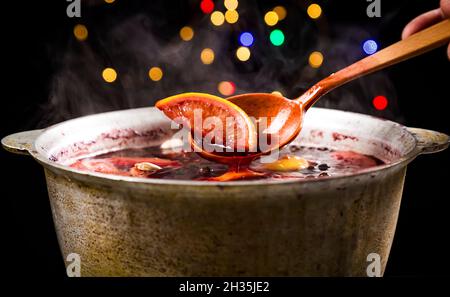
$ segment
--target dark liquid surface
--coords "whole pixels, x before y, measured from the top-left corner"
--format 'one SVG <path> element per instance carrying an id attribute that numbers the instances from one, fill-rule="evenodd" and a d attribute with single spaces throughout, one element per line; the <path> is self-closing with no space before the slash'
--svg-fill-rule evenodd
<path id="1" fill-rule="evenodd" d="M 79 160 L 69 166 L 82 170 L 127 176 L 179 180 L 206 180 L 223 175 L 228 171 L 228 166 L 206 160 L 194 152 L 188 152 L 172 150 L 164 150 L 158 147 L 150 147 L 142 149 L 129 149 L 113 152 Z M 293 170 L 283 170 L 277 166 L 268 166 L 267 163 L 262 163 L 260 159 L 255 160 L 250 164 L 250 169 L 264 175 L 248 176 L 242 179 L 294 179 L 317 178 L 352 174 L 364 169 L 384 164 L 384 162 L 374 157 L 350 151 L 337 151 L 323 147 L 319 148 L 300 146 L 291 144 L 282 150 L 279 155 L 279 160 L 291 159 L 300 160 L 303 165 Z M 147 164 L 142 163 L 150 163 L 159 166 L 154 168 L 144 168 Z M 275 161 L 283 165 L 283 162 Z"/>

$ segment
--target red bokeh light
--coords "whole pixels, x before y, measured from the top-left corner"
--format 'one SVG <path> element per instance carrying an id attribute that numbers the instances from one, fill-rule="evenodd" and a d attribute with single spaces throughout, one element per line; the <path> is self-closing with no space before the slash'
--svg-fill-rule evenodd
<path id="1" fill-rule="evenodd" d="M 372 102 L 374 107 L 378 110 L 385 110 L 388 105 L 388 101 L 386 97 L 381 95 L 379 95 L 374 98 Z"/>
<path id="2" fill-rule="evenodd" d="M 214 9 L 214 4 L 212 0 L 202 0 L 200 4 L 200 7 L 203 13 L 207 14 L 211 13 Z"/>

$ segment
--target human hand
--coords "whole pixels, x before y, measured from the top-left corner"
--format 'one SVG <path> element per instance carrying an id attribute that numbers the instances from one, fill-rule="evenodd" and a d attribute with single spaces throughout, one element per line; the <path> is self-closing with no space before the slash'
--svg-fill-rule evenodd
<path id="1" fill-rule="evenodd" d="M 440 0 L 440 8 L 435 9 L 422 14 L 415 18 L 406 25 L 402 33 L 402 40 L 409 36 L 436 23 L 446 18 L 450 18 L 450 0 Z M 447 49 L 447 55 L 450 60 L 450 43 Z"/>

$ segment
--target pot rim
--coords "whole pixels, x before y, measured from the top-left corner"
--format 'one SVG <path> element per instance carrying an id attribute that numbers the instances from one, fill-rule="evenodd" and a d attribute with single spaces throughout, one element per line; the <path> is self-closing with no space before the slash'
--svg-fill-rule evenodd
<path id="1" fill-rule="evenodd" d="M 291 179 L 269 180 L 265 179 L 253 180 L 227 181 L 228 182 L 212 181 L 178 180 L 144 178 L 123 176 L 94 172 L 84 171 L 51 161 L 35 149 L 35 143 L 41 133 L 59 126 L 72 120 L 65 121 L 48 127 L 42 130 L 36 130 L 13 134 L 2 139 L 2 145 L 8 150 L 18 153 L 24 153 L 29 154 L 43 166 L 50 170 L 55 169 L 71 174 L 74 177 L 92 177 L 111 182 L 125 182 L 131 184 L 149 185 L 153 184 L 160 185 L 175 185 L 190 186 L 213 187 L 217 186 L 226 187 L 284 184 L 290 184 L 299 183 L 304 184 L 329 182 L 382 172 L 390 168 L 398 166 L 406 165 L 419 155 L 423 153 L 428 153 L 440 151 L 449 146 L 449 137 L 442 133 L 416 128 L 410 128 L 392 121 L 370 115 L 333 109 L 333 111 L 351 114 L 362 117 L 370 117 L 388 123 L 395 125 L 409 133 L 414 139 L 414 147 L 405 155 L 392 162 L 376 166 L 361 170 L 355 173 L 324 177 L 313 179 Z M 23 143 L 21 148 L 17 148 L 17 135 L 30 133 L 29 139 Z M 8 142 L 8 137 L 13 138 L 14 146 Z M 85 116 L 76 119 L 96 116 L 96 114 Z M 319 109 L 327 109 L 325 108 L 316 108 Z"/>
<path id="2" fill-rule="evenodd" d="M 224 182 L 218 181 L 175 180 L 173 179 L 166 179 L 146 178 L 122 176 L 111 174 L 79 170 L 65 165 L 50 161 L 34 150 L 30 154 L 44 166 L 55 167 L 66 172 L 77 174 L 86 177 L 93 177 L 120 182 L 125 182 L 135 184 L 181 185 L 188 186 L 245 186 L 273 184 L 311 183 L 324 182 L 329 182 L 346 178 L 368 175 L 373 173 L 382 171 L 392 167 L 406 163 L 407 164 L 420 154 L 421 151 L 418 148 L 418 141 L 414 137 L 415 143 L 413 149 L 405 155 L 401 157 L 396 161 L 376 166 L 361 170 L 355 173 L 324 177 L 313 179 L 284 179 L 276 180 L 272 179 L 268 180 L 264 179 L 252 180 L 228 181 Z M 407 129 L 406 127 L 397 123 L 377 117 L 353 112 L 337 110 L 335 111 L 350 113 L 355 115 L 372 117 L 383 121 L 398 125 L 403 129 Z M 64 122 L 48 127 L 45 130 L 56 127 Z"/>

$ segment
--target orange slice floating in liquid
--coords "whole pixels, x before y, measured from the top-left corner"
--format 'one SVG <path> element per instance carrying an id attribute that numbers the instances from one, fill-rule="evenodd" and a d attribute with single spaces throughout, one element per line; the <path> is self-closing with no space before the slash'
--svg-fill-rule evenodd
<path id="1" fill-rule="evenodd" d="M 261 166 L 265 169 L 272 171 L 284 172 L 299 171 L 299 170 L 307 168 L 309 166 L 309 162 L 305 159 L 298 156 L 292 155 L 286 155 L 273 162 L 264 164 Z"/>

